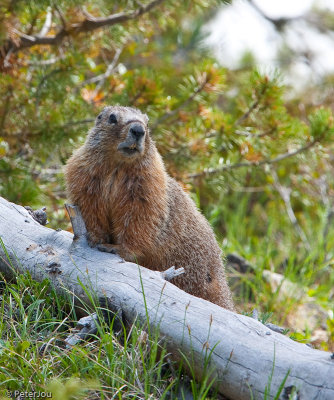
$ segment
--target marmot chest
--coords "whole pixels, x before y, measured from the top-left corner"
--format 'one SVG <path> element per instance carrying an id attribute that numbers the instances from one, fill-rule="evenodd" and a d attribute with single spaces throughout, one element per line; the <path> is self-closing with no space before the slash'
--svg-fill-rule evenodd
<path id="1" fill-rule="evenodd" d="M 108 199 L 111 214 L 119 212 L 124 212 L 135 211 L 134 208 L 138 209 L 138 212 L 147 206 L 149 202 L 151 190 L 146 186 L 144 177 L 140 176 L 133 176 L 119 172 L 117 172 L 111 175 L 106 185 L 106 190 L 105 195 Z"/>

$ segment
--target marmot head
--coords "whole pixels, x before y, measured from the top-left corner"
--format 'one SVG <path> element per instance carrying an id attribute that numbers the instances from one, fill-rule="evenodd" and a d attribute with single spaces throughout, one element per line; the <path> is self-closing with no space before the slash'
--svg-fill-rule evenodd
<path id="1" fill-rule="evenodd" d="M 110 150 L 114 157 L 120 158 L 125 160 L 136 159 L 144 154 L 150 142 L 148 127 L 148 117 L 139 110 L 131 107 L 113 106 L 108 106 L 103 109 L 96 119 L 95 126 L 90 132 L 87 140 L 90 147 L 93 147 L 97 149 Z"/>

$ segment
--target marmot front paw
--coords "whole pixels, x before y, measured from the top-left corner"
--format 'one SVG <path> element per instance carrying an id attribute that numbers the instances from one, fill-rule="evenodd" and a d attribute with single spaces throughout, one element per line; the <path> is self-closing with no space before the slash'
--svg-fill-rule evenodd
<path id="1" fill-rule="evenodd" d="M 113 254 L 118 254 L 117 248 L 116 248 L 117 246 L 111 244 L 105 243 L 100 243 L 102 244 L 97 244 L 96 247 L 99 251 L 105 252 Z"/>

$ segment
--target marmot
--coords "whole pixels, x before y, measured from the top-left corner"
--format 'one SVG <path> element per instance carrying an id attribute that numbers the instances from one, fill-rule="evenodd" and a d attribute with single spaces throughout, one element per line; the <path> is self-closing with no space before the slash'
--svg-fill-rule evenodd
<path id="1" fill-rule="evenodd" d="M 221 252 L 209 223 L 196 207 L 195 203 L 176 181 L 167 174 L 161 157 L 149 133 L 147 116 L 135 108 L 116 106 L 108 106 L 98 115 L 94 128 L 89 132 L 85 144 L 73 153 L 67 164 L 65 173 L 68 195 L 71 201 L 79 207 L 86 224 L 90 244 L 116 252 L 125 260 L 135 262 L 149 269 L 162 271 L 172 266 L 185 268 L 185 274 L 174 279 L 173 283 L 190 294 L 203 298 L 227 309 L 235 310 L 221 259 Z"/>

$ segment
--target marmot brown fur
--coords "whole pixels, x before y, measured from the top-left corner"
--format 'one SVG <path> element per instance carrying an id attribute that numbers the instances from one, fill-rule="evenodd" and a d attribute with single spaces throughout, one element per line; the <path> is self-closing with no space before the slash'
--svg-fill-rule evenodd
<path id="1" fill-rule="evenodd" d="M 80 209 L 86 224 L 91 244 L 116 251 L 121 257 L 128 261 L 134 261 L 149 269 L 162 271 L 172 266 L 185 268 L 185 274 L 174 279 L 173 283 L 190 294 L 203 298 L 230 310 L 234 309 L 233 303 L 221 259 L 221 252 L 211 227 L 203 215 L 199 212 L 194 203 L 177 182 L 166 173 L 162 159 L 148 131 L 148 117 L 136 109 L 128 107 L 113 106 L 105 108 L 97 118 L 95 126 L 89 133 L 84 145 L 74 152 L 67 164 L 65 173 L 69 197 Z"/>

